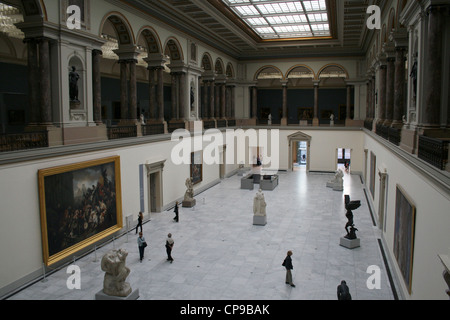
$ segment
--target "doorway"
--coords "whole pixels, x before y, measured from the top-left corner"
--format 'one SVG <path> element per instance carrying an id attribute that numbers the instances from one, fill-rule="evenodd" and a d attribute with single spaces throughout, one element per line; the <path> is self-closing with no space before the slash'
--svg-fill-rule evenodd
<path id="1" fill-rule="evenodd" d="M 147 172 L 147 181 L 148 209 L 149 213 L 160 212 L 162 211 L 163 201 L 163 169 L 165 160 L 161 161 L 158 161 L 154 163 L 150 164 L 146 164 Z"/>
<path id="2" fill-rule="evenodd" d="M 351 149 L 342 148 L 338 148 L 337 151 L 337 170 L 341 170 L 345 173 L 350 174 L 351 170 Z"/>
<path id="3" fill-rule="evenodd" d="M 300 170 L 308 172 L 310 171 L 310 159 L 311 157 L 310 153 L 310 149 L 311 137 L 301 132 L 297 132 L 289 136 L 288 137 L 289 144 L 288 169 L 294 171 Z"/>
<path id="4" fill-rule="evenodd" d="M 295 141 L 293 144 L 293 157 L 294 155 L 293 164 L 293 170 L 305 170 L 306 168 L 308 156 L 307 143 L 306 141 Z"/>

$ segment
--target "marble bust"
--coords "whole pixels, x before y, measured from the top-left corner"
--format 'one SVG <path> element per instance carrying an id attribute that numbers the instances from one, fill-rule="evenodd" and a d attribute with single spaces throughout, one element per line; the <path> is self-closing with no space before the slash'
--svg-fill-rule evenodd
<path id="1" fill-rule="evenodd" d="M 132 289 L 129 283 L 125 282 L 126 279 L 130 273 L 130 269 L 126 265 L 126 260 L 128 253 L 125 249 L 120 249 L 118 250 L 111 250 L 106 253 L 103 257 L 101 261 L 101 269 L 105 272 L 103 293 L 107 295 L 118 297 L 127 297 L 132 293 Z"/>
<path id="2" fill-rule="evenodd" d="M 259 189 L 259 190 L 255 196 L 254 198 L 253 209 L 254 214 L 258 216 L 266 216 L 266 204 L 264 195 L 261 189 Z"/>

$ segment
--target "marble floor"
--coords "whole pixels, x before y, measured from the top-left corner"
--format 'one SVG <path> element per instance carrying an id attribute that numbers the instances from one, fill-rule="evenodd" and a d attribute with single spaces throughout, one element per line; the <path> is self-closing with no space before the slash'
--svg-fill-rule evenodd
<path id="1" fill-rule="evenodd" d="M 267 226 L 253 226 L 253 197 L 257 191 L 240 190 L 240 177 L 235 175 L 196 196 L 197 204 L 194 208 L 180 208 L 180 222 L 173 222 L 174 215 L 171 210 L 159 213 L 152 213 L 150 221 L 144 223 L 144 235 L 149 245 L 146 249 L 144 261 L 140 264 L 135 232 L 131 232 L 73 263 L 81 269 L 81 289 L 69 290 L 66 283 L 69 275 L 64 268 L 10 297 L 9 300 L 93 300 L 97 292 L 102 289 L 104 273 L 100 270 L 100 258 L 109 250 L 122 248 L 128 251 L 127 266 L 132 270 L 127 280 L 134 289 L 139 289 L 140 300 L 336 300 L 336 289 L 342 280 L 346 280 L 354 300 L 394 300 L 393 294 L 378 243 L 379 231 L 373 224 L 360 176 L 344 174 L 344 192 L 334 191 L 325 184 L 334 174 L 307 173 L 298 167 L 294 172 L 280 172 L 279 186 L 273 191 L 264 191 L 267 207 Z M 354 218 L 361 244 L 360 248 L 348 249 L 339 245 L 341 237 L 345 235 L 344 227 L 347 221 L 345 215 L 344 194 L 349 194 L 352 200 L 361 200 L 361 207 L 354 211 Z M 285 284 L 285 271 L 281 264 L 288 250 L 292 250 L 294 288 Z M 371 274 L 367 273 L 368 266 L 377 265 L 381 270 L 381 288 L 369 290 L 366 283 Z M 166 237 L 169 232 L 174 235 L 173 264 L 168 262 L 164 246 Z"/>

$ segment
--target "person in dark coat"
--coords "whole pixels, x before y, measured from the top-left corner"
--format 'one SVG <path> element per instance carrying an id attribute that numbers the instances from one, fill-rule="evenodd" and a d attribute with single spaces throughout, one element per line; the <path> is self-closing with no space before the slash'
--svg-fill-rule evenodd
<path id="1" fill-rule="evenodd" d="M 292 251 L 288 250 L 287 255 L 282 265 L 286 268 L 286 284 L 290 284 L 292 287 L 296 287 L 295 286 L 292 281 L 292 276 L 291 271 L 293 268 L 291 256 L 292 256 Z"/>
<path id="2" fill-rule="evenodd" d="M 140 226 L 140 232 L 144 231 L 143 230 L 143 224 L 142 226 L 143 218 L 143 213 L 141 212 L 139 212 L 138 219 L 138 223 L 136 227 L 136 234 L 138 233 L 138 229 Z"/>
<path id="3" fill-rule="evenodd" d="M 343 280 L 339 286 L 337 288 L 337 294 L 338 300 L 352 300 L 351 294 L 350 294 L 348 286 L 346 285 L 346 281 Z"/>
<path id="4" fill-rule="evenodd" d="M 179 221 L 178 208 L 179 202 L 177 201 L 175 205 L 174 211 L 175 215 L 176 216 L 172 219 L 175 220 L 177 222 Z"/>

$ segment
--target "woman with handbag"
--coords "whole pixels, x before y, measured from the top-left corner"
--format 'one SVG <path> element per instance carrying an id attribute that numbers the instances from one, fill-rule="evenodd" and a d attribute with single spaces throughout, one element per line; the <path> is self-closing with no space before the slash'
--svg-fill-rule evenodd
<path id="1" fill-rule="evenodd" d="M 144 237 L 142 232 L 139 232 L 139 237 L 137 239 L 138 247 L 139 249 L 140 259 L 141 264 L 144 257 L 144 250 L 147 245 L 147 244 Z"/>

